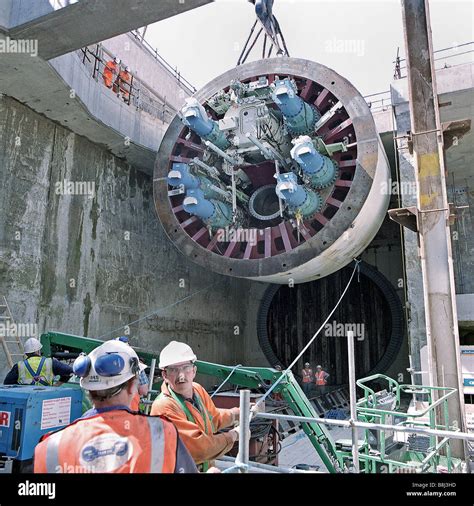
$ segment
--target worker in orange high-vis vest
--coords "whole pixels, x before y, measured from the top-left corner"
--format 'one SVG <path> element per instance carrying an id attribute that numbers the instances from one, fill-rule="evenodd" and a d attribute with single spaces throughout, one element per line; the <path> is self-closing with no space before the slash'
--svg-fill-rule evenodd
<path id="1" fill-rule="evenodd" d="M 229 409 L 220 409 L 215 406 L 209 395 L 203 387 L 193 381 L 196 375 L 197 369 L 194 363 L 197 358 L 192 349 L 186 343 L 171 341 L 160 353 L 159 367 L 162 371 L 163 381 L 160 395 L 152 405 L 151 414 L 163 416 L 175 425 L 182 440 L 200 469 L 204 472 L 213 465 L 213 460 L 226 453 L 233 447 L 239 436 L 238 428 L 234 428 L 227 432 L 216 433 L 221 429 L 234 425 L 239 419 L 240 409 L 236 407 Z"/>
<path id="2" fill-rule="evenodd" d="M 137 391 L 137 377 L 141 368 L 137 354 L 129 345 L 115 339 L 104 343 L 95 349 L 88 355 L 82 354 L 76 360 L 73 367 L 75 374 L 81 377 L 81 387 L 89 392 L 94 407 L 73 423 L 62 429 L 44 436 L 35 449 L 34 460 L 34 473 L 196 473 L 197 469 L 188 451 L 181 441 L 175 427 L 169 422 L 158 417 L 148 416 L 132 412 L 129 408 L 133 397 Z"/>
<path id="3" fill-rule="evenodd" d="M 118 84 L 121 96 L 125 103 L 129 103 L 130 99 L 131 79 L 130 68 L 127 66 L 122 70 L 119 73 L 116 84 Z"/>
<path id="4" fill-rule="evenodd" d="M 317 365 L 315 375 L 315 383 L 319 394 L 325 393 L 326 389 L 327 381 L 328 376 L 329 378 L 329 374 L 323 370 L 321 365 Z"/>
<path id="5" fill-rule="evenodd" d="M 120 59 L 116 57 L 114 59 L 107 62 L 105 65 L 103 73 L 103 80 L 106 87 L 110 88 L 114 87 L 113 91 L 117 93 L 118 91 L 118 85 L 114 84 L 118 77 L 119 71 Z"/>
<path id="6" fill-rule="evenodd" d="M 313 382 L 313 371 L 310 366 L 310 363 L 306 362 L 303 369 L 302 370 L 302 387 L 304 392 L 307 396 L 310 395 Z"/>

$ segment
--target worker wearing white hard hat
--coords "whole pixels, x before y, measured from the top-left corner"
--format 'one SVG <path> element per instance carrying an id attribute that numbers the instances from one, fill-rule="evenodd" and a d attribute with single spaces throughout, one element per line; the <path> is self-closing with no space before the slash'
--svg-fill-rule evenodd
<path id="1" fill-rule="evenodd" d="M 303 390 L 304 392 L 307 396 L 311 394 L 311 392 L 313 384 L 313 370 L 312 370 L 309 362 L 305 362 L 303 370 L 302 368 L 302 384 Z"/>
<path id="2" fill-rule="evenodd" d="M 25 359 L 18 362 L 14 365 L 5 378 L 4 385 L 15 385 L 13 384 L 28 385 L 57 386 L 69 380 L 72 374 L 72 369 L 69 365 L 62 363 L 57 359 L 44 357 L 41 355 L 42 344 L 37 338 L 31 337 L 24 343 L 24 349 Z M 59 376 L 59 381 L 55 382 L 55 376 Z"/>
<path id="3" fill-rule="evenodd" d="M 126 343 L 112 339 L 100 345 L 87 355 L 83 354 L 76 359 L 73 367 L 74 373 L 80 377 L 81 387 L 88 391 L 94 405 L 93 409 L 65 428 L 45 436 L 35 449 L 34 468 L 35 473 L 57 473 L 62 472 L 85 473 L 196 473 L 197 469 L 188 451 L 180 439 L 175 427 L 167 421 L 155 416 L 149 416 L 130 411 L 130 405 L 137 390 L 139 372 L 143 368 L 135 351 Z"/>
<path id="4" fill-rule="evenodd" d="M 153 402 L 151 414 L 160 415 L 171 421 L 176 427 L 184 443 L 201 470 L 206 471 L 211 466 L 213 460 L 229 451 L 238 439 L 238 429 L 234 428 L 227 432 L 217 433 L 221 429 L 234 425 L 239 419 L 240 409 L 236 407 L 229 409 L 218 409 L 204 388 L 194 381 L 197 369 L 194 363 L 197 358 L 190 346 L 182 342 L 172 341 L 160 352 L 159 367 L 162 371 L 164 381 L 161 390 L 161 395 Z"/>

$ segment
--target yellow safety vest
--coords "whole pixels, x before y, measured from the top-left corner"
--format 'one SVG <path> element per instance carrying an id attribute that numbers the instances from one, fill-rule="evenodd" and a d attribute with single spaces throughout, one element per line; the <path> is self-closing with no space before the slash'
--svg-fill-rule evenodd
<path id="1" fill-rule="evenodd" d="M 38 356 L 34 356 L 19 362 L 18 363 L 18 384 L 27 385 L 40 385 L 49 386 L 53 385 L 54 380 L 53 365 L 52 359 Z"/>

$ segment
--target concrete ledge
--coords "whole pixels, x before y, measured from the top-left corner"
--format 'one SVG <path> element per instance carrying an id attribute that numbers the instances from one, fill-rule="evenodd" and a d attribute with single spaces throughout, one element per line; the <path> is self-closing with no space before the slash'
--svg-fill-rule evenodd
<path id="1" fill-rule="evenodd" d="M 51 64 L 41 59 L 22 54 L 5 54 L 0 61 L 0 90 L 36 111 L 96 143 L 106 147 L 113 153 L 146 173 L 151 174 L 157 149 L 167 125 L 157 118 L 126 104 L 103 85 L 91 78 L 75 53 L 71 53 L 55 60 Z"/>

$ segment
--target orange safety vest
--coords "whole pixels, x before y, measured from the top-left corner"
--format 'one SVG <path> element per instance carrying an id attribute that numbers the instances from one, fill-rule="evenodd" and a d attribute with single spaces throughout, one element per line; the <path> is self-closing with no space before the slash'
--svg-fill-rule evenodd
<path id="1" fill-rule="evenodd" d="M 103 77 L 104 83 L 108 88 L 112 87 L 113 78 L 115 73 L 116 73 L 117 67 L 117 63 L 113 61 L 109 61 L 105 66 L 103 73 Z"/>
<path id="2" fill-rule="evenodd" d="M 315 373 L 316 385 L 318 385 L 323 386 L 327 384 L 327 382 L 325 378 L 325 371 L 321 371 L 321 372 L 318 373 L 318 372 Z"/>
<path id="3" fill-rule="evenodd" d="M 171 423 L 157 417 L 133 414 L 123 408 L 97 414 L 93 417 L 77 420 L 63 429 L 44 436 L 36 447 L 34 461 L 34 473 L 174 473 L 176 464 L 177 444 L 177 431 Z"/>
<path id="4" fill-rule="evenodd" d="M 124 70 L 119 73 L 118 83 L 119 83 L 120 90 L 123 96 L 127 101 L 130 95 L 130 92 L 131 74 Z"/>
<path id="5" fill-rule="evenodd" d="M 312 380 L 313 373 L 312 369 L 306 370 L 308 369 L 303 369 L 302 372 L 303 377 L 302 379 L 303 383 L 310 383 Z"/>

